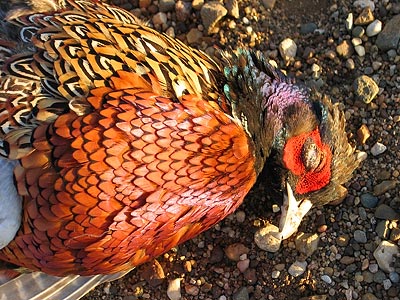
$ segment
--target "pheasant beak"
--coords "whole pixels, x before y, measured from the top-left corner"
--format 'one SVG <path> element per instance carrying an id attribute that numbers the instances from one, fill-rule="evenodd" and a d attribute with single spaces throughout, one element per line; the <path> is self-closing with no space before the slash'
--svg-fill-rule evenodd
<path id="1" fill-rule="evenodd" d="M 297 231 L 302 219 L 309 210 L 311 209 L 312 205 L 311 201 L 307 199 L 298 202 L 294 196 L 291 186 L 287 182 L 287 192 L 284 196 L 284 202 L 281 209 L 282 211 L 279 228 L 279 232 L 282 240 L 287 239 Z"/>

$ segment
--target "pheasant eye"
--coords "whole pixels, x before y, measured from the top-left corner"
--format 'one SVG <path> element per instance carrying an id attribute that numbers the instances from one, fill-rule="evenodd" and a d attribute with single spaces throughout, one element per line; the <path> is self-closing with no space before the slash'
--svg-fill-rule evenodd
<path id="1" fill-rule="evenodd" d="M 322 154 L 318 147 L 315 143 L 314 140 L 309 137 L 305 141 L 302 150 L 301 155 L 304 166 L 307 172 L 308 171 L 315 170 L 319 165 L 321 161 L 321 158 Z"/>

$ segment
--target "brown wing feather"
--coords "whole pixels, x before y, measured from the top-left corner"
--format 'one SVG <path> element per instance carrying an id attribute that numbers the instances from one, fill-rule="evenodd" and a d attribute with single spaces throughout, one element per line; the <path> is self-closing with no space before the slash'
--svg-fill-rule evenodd
<path id="1" fill-rule="evenodd" d="M 108 85 L 108 80 L 120 70 L 129 71 L 140 75 L 152 85 L 158 85 L 157 92 L 178 102 L 184 94 L 200 95 L 204 100 L 224 102 L 224 97 L 219 98 L 214 73 L 220 72 L 219 66 L 203 53 L 189 48 L 182 43 L 142 25 L 134 16 L 118 8 L 99 3 L 94 3 L 87 1 L 66 1 L 74 9 L 47 15 L 20 16 L 12 21 L 22 28 L 21 36 L 28 30 L 27 38 L 35 48 L 35 52 L 28 51 L 20 55 L 11 57 L 5 64 L 6 74 L 0 82 L 0 111 L 7 109 L 10 113 L 4 115 L 0 121 L 0 138 L 5 141 L 0 146 L 0 153 L 11 158 L 21 158 L 32 150 L 21 144 L 23 140 L 31 139 L 31 131 L 25 131 L 28 126 L 32 129 L 44 122 L 52 122 L 58 116 L 71 110 L 80 115 L 87 113 L 93 109 L 85 100 L 91 89 Z M 19 90 L 18 98 L 10 96 L 9 90 Z M 18 114 L 12 112 L 18 107 Z"/>

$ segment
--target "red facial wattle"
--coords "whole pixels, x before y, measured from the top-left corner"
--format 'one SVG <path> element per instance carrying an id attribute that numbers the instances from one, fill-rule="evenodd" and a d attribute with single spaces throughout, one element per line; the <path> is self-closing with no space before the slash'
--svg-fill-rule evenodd
<path id="1" fill-rule="evenodd" d="M 283 153 L 283 161 L 287 169 L 288 169 L 295 175 L 300 176 L 295 188 L 296 193 L 303 194 L 321 189 L 329 183 L 331 176 L 331 166 L 332 154 L 329 145 L 322 143 L 319 130 L 318 128 L 313 131 L 304 133 L 300 135 L 290 138 L 285 145 Z M 315 153 L 310 153 L 318 156 L 318 160 L 313 168 L 307 167 L 304 157 L 304 149 L 306 142 L 312 145 Z"/>

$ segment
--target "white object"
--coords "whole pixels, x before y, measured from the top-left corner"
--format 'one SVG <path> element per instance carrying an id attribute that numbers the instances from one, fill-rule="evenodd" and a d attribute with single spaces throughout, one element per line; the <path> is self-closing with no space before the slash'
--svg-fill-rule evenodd
<path id="1" fill-rule="evenodd" d="M 2 157 L 0 157 L 0 230 L 0 250 L 9 244 L 8 243 L 14 239 L 15 235 L 19 228 L 21 223 L 22 207 L 22 197 L 18 194 L 13 181 L 13 171 L 18 162 L 9 160 Z"/>
<path id="2" fill-rule="evenodd" d="M 299 202 L 294 198 L 293 192 L 289 184 L 287 182 L 287 194 L 284 195 L 284 202 L 282 206 L 282 214 L 279 227 L 282 240 L 286 239 L 296 232 L 303 218 L 306 214 L 312 207 L 312 203 L 307 199 L 302 200 L 304 201 Z"/>

